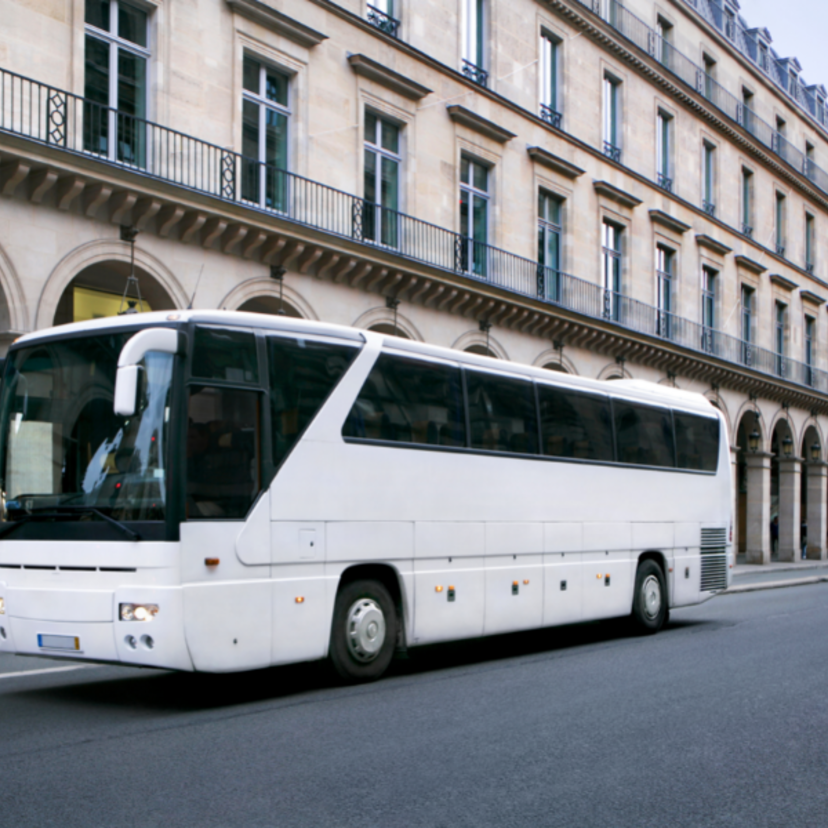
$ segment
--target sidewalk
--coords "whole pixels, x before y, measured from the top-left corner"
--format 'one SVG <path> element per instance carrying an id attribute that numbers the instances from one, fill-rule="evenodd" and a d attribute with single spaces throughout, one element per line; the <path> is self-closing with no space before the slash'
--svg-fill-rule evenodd
<path id="1" fill-rule="evenodd" d="M 748 564 L 743 562 L 743 556 L 740 555 L 732 571 L 733 575 L 731 587 L 722 594 L 732 594 L 751 591 L 818 583 L 828 581 L 828 561 L 806 560 L 791 562 L 774 562 L 764 565 Z"/>

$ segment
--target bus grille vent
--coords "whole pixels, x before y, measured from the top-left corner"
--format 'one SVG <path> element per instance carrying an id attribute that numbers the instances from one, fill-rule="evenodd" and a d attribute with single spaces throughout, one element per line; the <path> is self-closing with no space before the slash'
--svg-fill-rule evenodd
<path id="1" fill-rule="evenodd" d="M 715 591 L 727 589 L 727 552 L 726 548 L 727 530 L 723 528 L 702 528 L 701 533 L 701 582 L 700 587 L 701 591 Z"/>

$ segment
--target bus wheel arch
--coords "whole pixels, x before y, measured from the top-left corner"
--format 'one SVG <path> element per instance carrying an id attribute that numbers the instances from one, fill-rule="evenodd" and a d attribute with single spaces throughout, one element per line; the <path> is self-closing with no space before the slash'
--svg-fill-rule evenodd
<path id="1" fill-rule="evenodd" d="M 646 551 L 639 556 L 635 576 L 631 618 L 636 631 L 642 634 L 651 634 L 659 631 L 667 622 L 669 615 L 669 602 L 667 573 L 668 569 L 663 553 L 656 551 Z"/>

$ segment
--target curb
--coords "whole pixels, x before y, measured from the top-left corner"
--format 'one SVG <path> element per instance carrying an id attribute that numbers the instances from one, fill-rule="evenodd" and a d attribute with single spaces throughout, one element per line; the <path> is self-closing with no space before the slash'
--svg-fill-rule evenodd
<path id="1" fill-rule="evenodd" d="M 792 586 L 809 585 L 824 582 L 828 582 L 828 575 L 820 575 L 794 579 L 764 582 L 753 584 L 738 585 L 732 586 L 718 594 L 722 595 L 736 594 L 740 593 L 782 588 Z"/>

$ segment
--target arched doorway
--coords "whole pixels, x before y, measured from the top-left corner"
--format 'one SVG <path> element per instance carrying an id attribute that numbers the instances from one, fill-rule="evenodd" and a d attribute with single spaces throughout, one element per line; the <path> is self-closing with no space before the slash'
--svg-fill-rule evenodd
<path id="1" fill-rule="evenodd" d="M 239 311 L 286 316 L 292 318 L 304 318 L 302 314 L 289 302 L 277 296 L 265 295 L 251 298 L 244 302 L 238 309 Z"/>
<path id="2" fill-rule="evenodd" d="M 400 326 L 394 326 L 393 324 L 385 323 L 379 323 L 371 326 L 368 330 L 386 335 L 396 336 L 401 338 L 410 339 L 410 338 Z"/>
<path id="3" fill-rule="evenodd" d="M 803 435 L 800 454 L 803 459 L 801 486 L 802 546 L 806 558 L 820 560 L 826 557 L 826 526 L 828 514 L 828 500 L 826 466 L 822 459 L 824 454 L 819 433 L 814 425 L 809 425 Z"/>
<path id="4" fill-rule="evenodd" d="M 545 369 L 548 370 L 567 374 L 569 373 L 566 367 L 560 363 L 548 363 L 541 366 Z"/>
<path id="5" fill-rule="evenodd" d="M 497 354 L 492 350 L 486 346 L 481 344 L 474 344 L 462 349 L 466 352 L 494 358 L 498 358 Z"/>
<path id="6" fill-rule="evenodd" d="M 117 315 L 126 312 L 143 312 L 175 309 L 175 304 L 167 292 L 157 280 L 137 266 L 134 271 L 135 281 L 128 284 L 130 273 L 130 262 L 112 261 L 102 261 L 89 266 L 80 271 L 67 286 L 58 302 L 52 324 L 58 325 Z"/>
<path id="7" fill-rule="evenodd" d="M 743 555 L 746 562 L 763 564 L 770 562 L 771 549 L 770 480 L 771 455 L 764 451 L 764 441 L 760 419 L 755 411 L 749 410 L 744 412 L 737 428 L 737 498 L 738 554 Z"/>
<path id="8" fill-rule="evenodd" d="M 778 530 L 772 528 L 772 536 L 778 532 L 776 558 L 781 561 L 794 561 L 800 559 L 801 513 L 800 487 L 801 460 L 795 451 L 796 445 L 789 422 L 784 417 L 777 421 L 773 431 L 771 444 L 770 495 L 770 508 L 771 526 L 778 526 Z"/>

